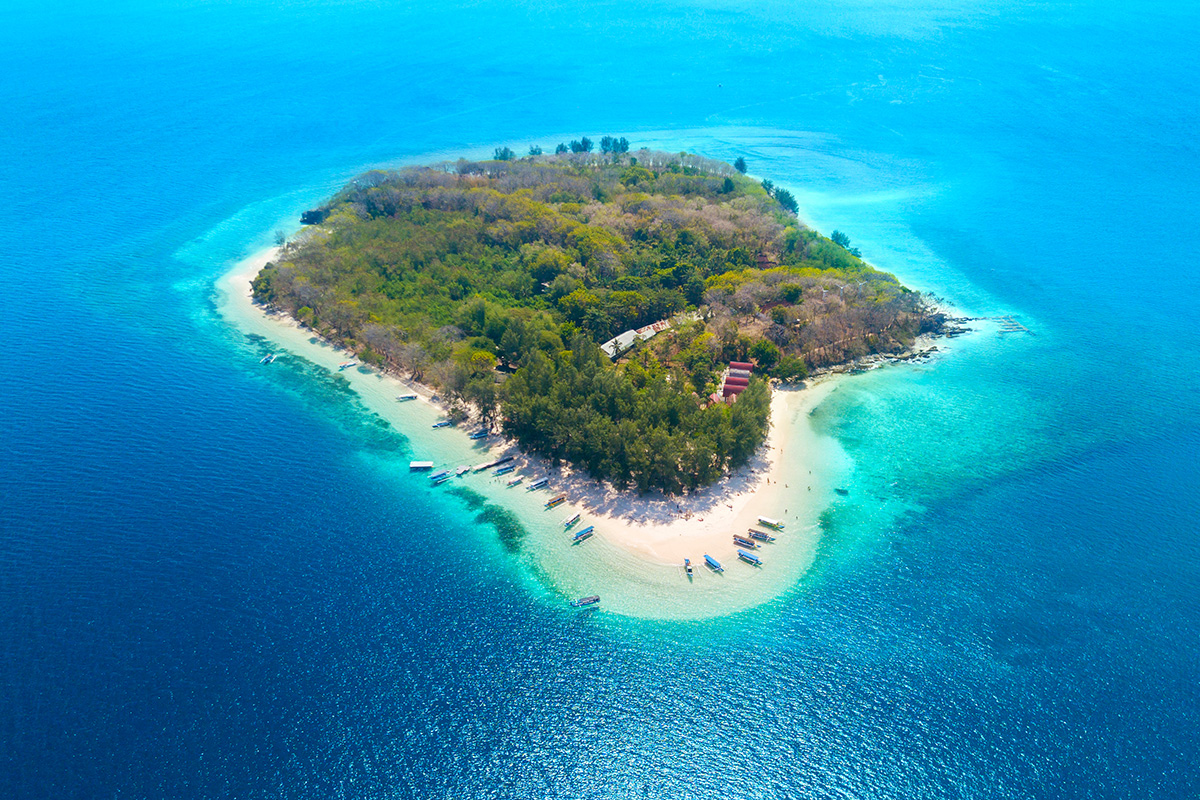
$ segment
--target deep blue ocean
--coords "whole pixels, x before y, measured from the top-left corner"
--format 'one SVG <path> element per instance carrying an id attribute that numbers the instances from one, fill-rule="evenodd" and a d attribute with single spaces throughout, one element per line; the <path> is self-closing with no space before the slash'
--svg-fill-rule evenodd
<path id="1" fill-rule="evenodd" d="M 1200 796 L 1200 52 L 1200 13 L 1191 2 L 932 1 L 395 3 L 382 0 L 7 2 L 0 9 L 0 366 L 0 797 L 21 798 L 1195 798 Z M 721 158 L 747 157 L 752 172 L 793 188 L 812 225 L 846 231 L 868 259 L 974 316 L 1016 315 L 1033 334 L 1002 334 L 984 324 L 929 365 L 881 369 L 848 381 L 813 419 L 854 458 L 854 490 L 827 511 L 815 566 L 789 594 L 756 609 L 705 622 L 673 623 L 570 613 L 502 534 L 462 500 L 417 489 L 395 465 L 408 459 L 407 439 L 364 411 L 342 382 L 296 358 L 259 369 L 262 348 L 217 315 L 214 280 L 362 168 L 608 134 Z"/>

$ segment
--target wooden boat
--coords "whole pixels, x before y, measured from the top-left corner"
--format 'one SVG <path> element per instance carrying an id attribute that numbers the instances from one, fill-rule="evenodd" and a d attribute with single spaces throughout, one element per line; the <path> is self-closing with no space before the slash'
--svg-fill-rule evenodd
<path id="1" fill-rule="evenodd" d="M 756 549 L 760 546 L 752 540 L 735 534 L 733 538 L 734 543 L 742 547 L 752 549 Z"/>
<path id="2" fill-rule="evenodd" d="M 553 508 L 562 503 L 566 501 L 567 498 L 565 494 L 561 494 L 548 501 L 544 504 L 547 509 Z"/>
<path id="3" fill-rule="evenodd" d="M 753 529 L 748 529 L 748 534 L 750 538 L 758 541 L 769 542 L 775 541 L 775 537 L 771 536 L 764 532 Z"/>
<path id="4" fill-rule="evenodd" d="M 566 519 L 563 523 L 565 528 L 569 528 L 575 524 L 580 520 L 581 516 L 579 513 L 576 513 Z"/>
<path id="5" fill-rule="evenodd" d="M 594 532 L 594 526 L 589 526 L 577 532 L 573 535 L 573 542 L 578 542 L 590 537 Z"/>
<path id="6" fill-rule="evenodd" d="M 704 558 L 708 566 L 715 572 L 723 572 L 723 567 L 718 561 L 709 555 L 705 553 Z"/>
<path id="7" fill-rule="evenodd" d="M 597 595 L 583 597 L 570 602 L 571 607 L 579 608 L 597 605 L 601 602 L 601 598 Z"/>
<path id="8" fill-rule="evenodd" d="M 739 548 L 737 551 L 738 557 L 742 560 L 755 566 L 761 566 L 762 564 L 761 560 L 755 555 Z"/>

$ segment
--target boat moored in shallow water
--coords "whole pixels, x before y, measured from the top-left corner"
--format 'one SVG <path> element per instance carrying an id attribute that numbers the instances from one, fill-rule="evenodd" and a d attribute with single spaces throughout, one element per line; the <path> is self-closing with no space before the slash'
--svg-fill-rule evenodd
<path id="1" fill-rule="evenodd" d="M 577 532 L 573 536 L 573 542 L 579 542 L 593 535 L 594 531 L 594 526 L 589 526 Z"/>
<path id="2" fill-rule="evenodd" d="M 417 471 L 433 469 L 434 462 L 430 461 L 421 461 L 415 460 L 410 462 L 410 470 Z"/>
<path id="3" fill-rule="evenodd" d="M 273 353 L 269 353 L 260 360 L 260 364 L 270 364 L 276 359 L 276 355 Z"/>
<path id="4" fill-rule="evenodd" d="M 776 538 L 764 532 L 753 529 L 748 529 L 748 534 L 750 538 L 758 541 L 769 542 L 774 542 Z"/>
<path id="5" fill-rule="evenodd" d="M 597 605 L 601 602 L 600 596 L 596 595 L 583 597 L 570 602 L 571 607 L 579 608 Z"/>
<path id="6" fill-rule="evenodd" d="M 510 488 L 518 485 L 522 483 L 524 478 L 519 476 L 512 479 L 507 482 L 506 486 Z"/>
<path id="7" fill-rule="evenodd" d="M 485 430 L 479 430 L 470 434 L 469 438 L 473 440 L 477 440 L 485 438 L 489 435 L 489 432 Z"/>
<path id="8" fill-rule="evenodd" d="M 756 549 L 760 546 L 752 540 L 735 534 L 733 538 L 734 543 L 742 547 L 752 549 Z"/>
<path id="9" fill-rule="evenodd" d="M 759 524 L 772 529 L 777 530 L 781 529 L 786 525 L 780 520 L 761 516 L 757 518 Z"/>
<path id="10" fill-rule="evenodd" d="M 506 474 L 514 471 L 517 468 L 513 465 L 507 465 L 497 469 L 495 473 L 497 476 Z"/>
<path id="11" fill-rule="evenodd" d="M 742 560 L 755 566 L 761 566 L 762 564 L 761 559 L 755 555 L 739 548 L 737 551 L 738 557 Z"/>
<path id="12" fill-rule="evenodd" d="M 547 486 L 549 482 L 549 478 L 540 478 L 529 485 L 527 488 L 528 491 L 531 491 Z"/>
<path id="13" fill-rule="evenodd" d="M 397 401 L 412 401 L 418 399 L 418 395 L 415 393 L 409 393 L 396 396 Z"/>
<path id="14" fill-rule="evenodd" d="M 434 480 L 435 481 L 441 478 L 449 477 L 450 473 L 449 470 L 441 470 L 435 473 L 434 473 L 429 476 L 430 480 Z"/>
<path id="15" fill-rule="evenodd" d="M 685 558 L 684 566 L 687 576 L 691 577 L 693 574 L 693 569 L 689 558 Z"/>
<path id="16" fill-rule="evenodd" d="M 450 420 L 442 420 L 432 424 L 431 427 L 435 429 L 444 428 L 453 425 L 453 422 Z"/>
<path id="17" fill-rule="evenodd" d="M 708 566 L 715 572 L 723 572 L 723 567 L 718 561 L 709 555 L 705 553 L 704 558 Z"/>
<path id="18" fill-rule="evenodd" d="M 564 527 L 569 528 L 575 524 L 580 520 L 581 516 L 579 513 L 576 513 L 564 520 Z"/>
<path id="19" fill-rule="evenodd" d="M 352 367 L 356 366 L 357 362 L 353 361 L 349 361 L 339 364 L 338 367 L 339 371 L 343 371 Z"/>
<path id="20" fill-rule="evenodd" d="M 561 494 L 548 501 L 544 504 L 547 509 L 550 509 L 555 507 L 566 501 L 567 497 L 565 494 Z"/>

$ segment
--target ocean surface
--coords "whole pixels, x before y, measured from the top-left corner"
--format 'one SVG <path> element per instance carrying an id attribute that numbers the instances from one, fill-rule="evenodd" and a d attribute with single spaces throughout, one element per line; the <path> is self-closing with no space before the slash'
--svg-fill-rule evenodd
<path id="1" fill-rule="evenodd" d="M 8 2 L 0 10 L 0 321 L 0 796 L 12 798 L 1190 798 L 1200 796 L 1200 290 L 1199 13 L 1190 2 L 949 1 L 541 3 L 241 2 Z M 402 468 L 413 448 L 331 373 L 293 356 L 260 368 L 268 344 L 231 327 L 217 311 L 216 279 L 361 169 L 554 143 L 586 134 L 749 162 L 750 171 L 793 189 L 811 225 L 847 232 L 869 260 L 974 317 L 1016 316 L 1032 333 L 1006 334 L 984 319 L 930 363 L 877 370 L 846 380 L 812 417 L 851 457 L 850 491 L 826 511 L 814 564 L 788 593 L 750 610 L 692 623 L 570 611 L 521 550 L 521 533 L 460 497 L 417 490 Z"/>

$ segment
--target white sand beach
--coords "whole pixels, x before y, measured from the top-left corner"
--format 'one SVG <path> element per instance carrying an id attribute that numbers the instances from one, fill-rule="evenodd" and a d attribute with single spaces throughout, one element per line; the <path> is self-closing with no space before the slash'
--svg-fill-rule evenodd
<path id="1" fill-rule="evenodd" d="M 809 414 L 837 388 L 837 376 L 824 377 L 801 389 L 776 389 L 772 396 L 772 421 L 767 443 L 747 466 L 704 490 L 682 497 L 620 492 L 585 475 L 551 467 L 545 459 L 522 454 L 512 442 L 493 435 L 486 443 L 472 441 L 461 428 L 432 430 L 430 425 L 444 414 L 427 387 L 361 366 L 341 372 L 365 404 L 411 440 L 414 456 L 433 460 L 441 467 L 479 464 L 503 455 L 514 455 L 517 472 L 499 478 L 486 471 L 463 476 L 461 484 L 514 513 L 528 532 L 525 548 L 538 579 L 566 597 L 602 592 L 605 609 L 649 617 L 707 617 L 762 603 L 791 589 L 811 563 L 820 533 L 819 519 L 849 468 L 849 461 L 834 440 L 815 432 Z M 284 315 L 270 314 L 252 302 L 250 281 L 278 252 L 271 247 L 240 262 L 218 281 L 223 315 L 238 329 L 269 339 L 282 349 L 334 371 L 351 356 Z M 786 527 L 755 553 L 764 561 L 761 569 L 738 562 L 732 535 L 745 535 L 761 515 L 783 520 Z M 594 537 L 574 545 L 562 522 L 576 512 L 583 517 L 577 528 L 595 525 Z M 726 571 L 717 574 L 703 566 L 706 553 L 721 562 Z M 525 491 L 527 484 L 540 477 L 550 478 L 546 491 Z M 548 511 L 543 505 L 550 496 L 566 494 L 568 501 Z M 399 403 L 396 396 L 416 392 L 420 402 Z M 686 557 L 696 566 L 690 581 L 681 567 Z M 508 488 L 508 480 L 517 475 L 527 478 L 524 486 Z"/>

